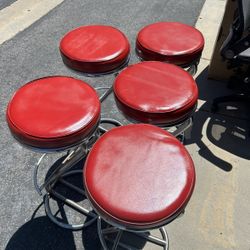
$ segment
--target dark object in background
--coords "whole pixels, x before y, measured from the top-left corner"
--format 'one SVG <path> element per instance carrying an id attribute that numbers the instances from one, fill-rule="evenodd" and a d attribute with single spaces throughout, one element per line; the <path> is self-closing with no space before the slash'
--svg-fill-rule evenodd
<path id="1" fill-rule="evenodd" d="M 234 102 L 246 102 L 250 101 L 250 0 L 237 0 L 238 7 L 236 13 L 235 18 L 231 26 L 230 31 L 228 36 L 224 42 L 220 50 L 221 55 L 228 63 L 228 68 L 235 69 L 235 76 L 232 77 L 229 82 L 229 87 L 237 87 L 239 93 L 227 96 L 219 97 L 214 99 L 212 106 L 212 112 L 217 112 L 219 103 Z M 243 66 L 247 68 L 247 70 L 242 70 Z"/>

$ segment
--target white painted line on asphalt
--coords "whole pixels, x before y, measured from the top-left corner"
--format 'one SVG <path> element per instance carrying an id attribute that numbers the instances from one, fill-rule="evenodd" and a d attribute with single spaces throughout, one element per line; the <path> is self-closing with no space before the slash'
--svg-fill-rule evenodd
<path id="1" fill-rule="evenodd" d="M 64 1 L 62 0 L 18 0 L 11 5 L 1 10 L 0 11 L 0 44 L 12 38 L 18 33 L 22 31 L 31 25 L 36 21 L 46 14 L 51 10 Z"/>
<path id="2" fill-rule="evenodd" d="M 222 20 L 224 15 L 225 7 L 227 0 L 206 0 L 196 23 L 195 27 L 202 32 L 205 38 L 205 47 L 202 55 L 202 59 L 209 60 L 211 60 L 213 49 L 215 45 Z"/>

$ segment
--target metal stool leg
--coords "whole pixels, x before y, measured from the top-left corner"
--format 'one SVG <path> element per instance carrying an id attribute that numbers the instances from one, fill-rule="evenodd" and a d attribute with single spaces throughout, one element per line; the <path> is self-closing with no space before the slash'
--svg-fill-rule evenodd
<path id="1" fill-rule="evenodd" d="M 99 127 L 99 131 L 102 133 L 104 133 L 108 131 L 108 130 L 101 126 L 101 124 L 108 124 L 118 127 L 123 125 L 122 123 L 114 119 L 110 118 L 101 118 Z"/>
<path id="2" fill-rule="evenodd" d="M 189 118 L 184 122 L 181 124 L 177 126 L 176 125 L 176 129 L 175 132 L 174 130 L 172 134 L 176 137 L 185 131 L 192 126 L 193 120 L 193 118 L 191 117 Z"/>
<path id="3" fill-rule="evenodd" d="M 44 200 L 45 210 L 49 218 L 57 225 L 66 229 L 75 230 L 79 230 L 92 224 L 96 219 L 97 215 L 81 206 L 72 200 L 68 199 L 62 195 L 57 192 L 53 189 L 56 185 L 59 182 L 66 186 L 72 190 L 80 194 L 85 195 L 85 191 L 81 189 L 63 179 L 63 178 L 71 175 L 80 174 L 82 175 L 82 170 L 75 170 L 69 171 L 72 167 L 85 157 L 87 156 L 88 150 L 91 146 L 89 146 L 95 142 L 90 138 L 88 143 L 84 146 L 80 146 L 72 150 L 68 150 L 64 160 L 56 168 L 49 176 L 40 186 L 38 183 L 38 172 L 41 165 L 42 161 L 47 154 L 43 154 L 36 164 L 34 169 L 33 180 L 35 188 L 39 195 L 44 195 Z M 50 205 L 50 200 L 55 198 L 64 204 L 76 211 L 86 216 L 90 217 L 89 221 L 83 224 L 71 224 L 62 222 L 52 213 Z M 119 126 L 123 125 L 120 122 L 113 119 L 105 118 L 100 119 L 100 124 L 106 123 L 110 124 L 114 126 Z M 97 131 L 99 137 L 101 133 L 107 132 L 107 129 L 103 128 L 100 125 Z"/>
<path id="4" fill-rule="evenodd" d="M 43 154 L 36 164 L 34 168 L 33 178 L 33 182 L 36 190 L 41 196 L 43 195 L 42 191 L 53 183 L 57 181 L 64 173 L 81 160 L 87 155 L 87 149 L 84 147 L 80 146 L 75 149 L 71 150 L 68 150 L 64 160 L 60 163 L 60 165 L 56 167 L 46 180 L 45 180 L 43 184 L 39 185 L 38 182 L 38 172 L 41 165 L 42 161 L 47 154 Z"/>
<path id="5" fill-rule="evenodd" d="M 164 250 L 167 250 L 169 245 L 169 242 L 167 233 L 164 227 L 159 228 L 160 231 L 162 236 L 162 239 L 161 239 L 157 237 L 152 235 L 148 235 L 144 233 L 136 233 L 137 236 L 138 234 L 138 236 L 143 238 L 150 242 L 160 246 L 163 247 Z"/>
<path id="6" fill-rule="evenodd" d="M 43 154 L 36 164 L 34 168 L 33 177 L 33 183 L 35 188 L 38 193 L 38 194 L 42 196 L 42 193 L 41 188 L 38 184 L 38 170 L 43 159 L 46 155 L 46 154 L 47 153 Z"/>
<path id="7" fill-rule="evenodd" d="M 98 235 L 102 246 L 104 250 L 108 250 L 108 248 L 106 244 L 106 242 L 103 236 L 102 229 L 101 220 L 100 215 L 97 219 L 97 225 Z"/>
<path id="8" fill-rule="evenodd" d="M 183 122 L 177 125 L 175 125 L 167 127 L 161 127 L 171 133 L 173 135 L 183 144 L 185 143 L 185 131 L 192 126 L 193 122 L 193 117 L 191 116 Z"/>
<path id="9" fill-rule="evenodd" d="M 110 87 L 97 87 L 96 90 L 106 90 L 106 92 L 105 92 L 101 95 L 99 99 L 100 99 L 100 102 L 106 101 L 105 100 L 113 91 L 113 86 Z"/>
<path id="10" fill-rule="evenodd" d="M 118 245 L 125 249 L 131 250 L 132 249 L 138 249 L 121 242 L 120 241 L 123 232 L 126 232 L 127 230 L 120 229 L 112 226 L 108 228 L 102 229 L 102 220 L 100 216 L 99 215 L 97 222 L 98 236 L 99 234 L 100 241 L 104 250 L 108 250 L 107 246 L 106 241 L 111 241 L 113 244 L 112 250 L 113 250 L 117 249 Z M 165 250 L 168 250 L 169 246 L 169 242 L 167 233 L 164 227 L 160 227 L 162 228 L 159 228 L 162 238 L 160 238 L 144 232 L 132 231 L 128 230 L 128 232 L 133 233 L 138 236 L 148 241 L 161 247 Z M 114 241 L 105 237 L 107 234 L 111 234 L 116 232 L 116 236 Z"/>
<path id="11" fill-rule="evenodd" d="M 191 64 L 189 68 L 188 67 L 187 72 L 189 72 L 189 75 L 190 73 L 193 77 L 195 75 L 198 69 L 198 64 L 196 63 L 192 63 L 194 64 Z"/>
<path id="12" fill-rule="evenodd" d="M 57 192 L 52 188 L 50 190 L 50 195 L 48 192 L 45 196 L 45 209 L 46 213 L 51 220 L 53 222 L 59 226 L 66 229 L 75 230 L 79 230 L 90 225 L 95 222 L 97 218 L 96 214 L 81 206 L 75 202 L 65 197 Z M 74 224 L 64 223 L 60 221 L 59 220 L 52 212 L 50 206 L 50 200 L 54 197 L 59 200 L 64 204 L 65 204 L 70 207 L 74 210 L 90 218 L 91 219 L 87 222 L 82 224 Z M 63 179 L 63 177 L 67 177 L 73 175 L 78 174 L 82 174 L 82 170 L 73 170 L 69 172 L 68 172 L 62 176 L 62 178 L 57 181 L 60 182 L 64 185 L 77 192 L 80 194 L 85 195 L 85 191 L 68 182 Z"/>

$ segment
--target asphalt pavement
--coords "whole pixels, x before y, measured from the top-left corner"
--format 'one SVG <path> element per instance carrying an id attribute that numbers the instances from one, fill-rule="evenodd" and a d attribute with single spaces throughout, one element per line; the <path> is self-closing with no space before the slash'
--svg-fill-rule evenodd
<path id="1" fill-rule="evenodd" d="M 17 0 L 1 0 L 0 3 L 0 10 L 9 6 Z"/>

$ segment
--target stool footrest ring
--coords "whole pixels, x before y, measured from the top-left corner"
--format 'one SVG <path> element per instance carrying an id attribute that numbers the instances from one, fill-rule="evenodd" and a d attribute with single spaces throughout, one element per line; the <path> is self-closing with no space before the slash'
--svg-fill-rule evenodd
<path id="1" fill-rule="evenodd" d="M 107 132 L 108 130 L 101 126 L 101 124 L 106 124 L 104 123 L 108 124 L 118 127 L 123 125 L 122 123 L 114 119 L 110 118 L 101 118 L 99 128 L 100 132 L 103 133 Z"/>
<path id="2" fill-rule="evenodd" d="M 52 184 L 57 181 L 64 173 L 81 160 L 87 155 L 87 149 L 81 146 L 78 147 L 72 150 L 68 150 L 64 160 L 63 161 L 60 165 L 55 168 L 55 169 L 44 182 L 44 183 L 39 186 L 38 181 L 38 172 L 39 168 L 41 165 L 42 161 L 47 154 L 43 154 L 36 164 L 34 168 L 33 176 L 33 180 L 34 186 L 39 195 L 43 195 L 42 191 L 43 191 L 44 187 L 46 189 L 51 188 L 49 187 L 54 185 Z"/>
<path id="3" fill-rule="evenodd" d="M 45 202 L 44 200 L 45 205 L 45 209 L 46 213 L 52 222 L 63 228 L 71 230 L 80 230 L 90 225 L 96 221 L 97 217 L 97 215 L 93 212 L 81 206 L 72 200 L 68 199 L 51 188 L 49 193 L 45 194 Z M 88 217 L 90 217 L 89 221 L 86 222 L 82 224 L 71 224 L 62 222 L 54 215 L 53 214 L 50 207 L 50 199 L 52 199 L 55 198 L 63 203 L 63 205 L 66 205 L 75 211 L 76 211 Z M 71 171 L 66 173 L 57 181 L 59 182 L 66 186 L 82 195 L 86 193 L 82 190 L 74 185 L 64 180 L 63 177 L 66 177 L 77 174 L 82 174 L 82 170 L 73 170 Z"/>
<path id="4" fill-rule="evenodd" d="M 130 249 L 137 250 L 137 248 L 124 243 L 120 241 L 123 233 L 127 232 L 135 234 L 135 235 L 161 247 L 165 250 L 167 250 L 169 245 L 168 236 L 166 231 L 164 227 L 159 228 L 162 238 L 157 237 L 152 235 L 148 232 L 144 232 L 128 230 L 121 229 L 117 227 L 113 227 L 113 226 L 102 229 L 102 220 L 100 216 L 99 216 L 97 220 L 97 225 L 98 233 L 102 246 L 104 250 L 108 250 L 107 241 L 112 243 L 112 250 L 116 250 L 118 246 L 120 246 L 125 249 Z M 114 240 L 109 238 L 108 235 L 116 233 L 115 239 Z M 110 226 L 109 223 L 108 226 Z"/>

